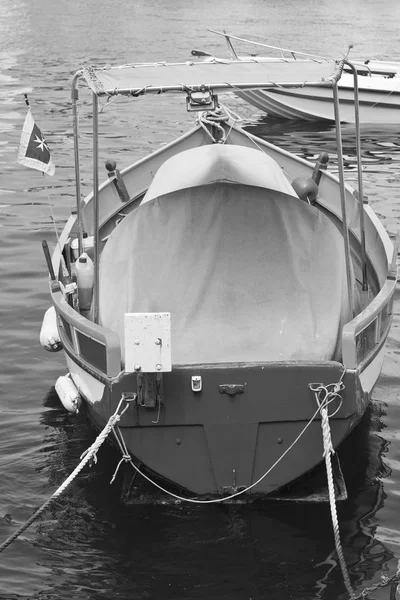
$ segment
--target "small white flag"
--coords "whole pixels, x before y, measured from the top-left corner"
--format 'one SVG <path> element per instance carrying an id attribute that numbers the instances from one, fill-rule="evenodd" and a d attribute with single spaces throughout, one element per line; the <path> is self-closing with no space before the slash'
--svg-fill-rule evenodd
<path id="1" fill-rule="evenodd" d="M 20 142 L 17 162 L 27 167 L 39 170 L 51 176 L 55 174 L 55 167 L 52 161 L 49 149 L 44 137 L 35 122 L 31 112 L 31 108 L 28 106 L 28 112 L 24 124 Z"/>

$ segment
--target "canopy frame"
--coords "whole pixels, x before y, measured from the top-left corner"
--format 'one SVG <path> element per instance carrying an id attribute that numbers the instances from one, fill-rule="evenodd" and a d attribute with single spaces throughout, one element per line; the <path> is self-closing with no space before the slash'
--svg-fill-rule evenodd
<path id="1" fill-rule="evenodd" d="M 74 145 L 78 238 L 79 253 L 83 246 L 82 202 L 80 184 L 79 145 L 78 116 L 77 106 L 78 98 L 78 81 L 83 78 L 92 90 L 93 104 L 93 160 L 94 244 L 95 284 L 93 304 L 94 323 L 98 323 L 99 317 L 99 209 L 98 205 L 99 189 L 99 159 L 98 146 L 99 114 L 98 105 L 100 97 L 121 95 L 135 97 L 147 94 L 174 93 L 186 94 L 187 111 L 207 109 L 207 100 L 216 97 L 216 92 L 237 90 L 262 89 L 278 87 L 331 87 L 333 91 L 341 206 L 348 292 L 350 307 L 354 317 L 354 307 L 351 282 L 351 253 L 349 239 L 349 231 L 346 212 L 344 168 L 342 146 L 338 89 L 337 84 L 341 76 L 345 64 L 352 70 L 354 81 L 354 96 L 360 213 L 360 224 L 362 255 L 363 290 L 368 290 L 363 207 L 362 172 L 360 145 L 359 102 L 358 95 L 357 70 L 345 57 L 336 63 L 336 68 L 329 78 L 318 81 L 296 81 L 282 82 L 264 81 L 235 83 L 221 82 L 210 85 L 203 82 L 195 85 L 176 84 L 162 85 L 131 86 L 122 88 L 106 89 L 97 76 L 95 70 L 89 67 L 79 70 L 74 76 L 72 82 L 72 100 L 74 131 Z M 151 64 L 128 65 L 119 68 L 147 69 L 168 66 L 165 62 Z M 192 67 L 200 63 L 175 63 L 174 65 Z M 209 64 L 226 64 L 226 61 L 217 61 Z M 205 99 L 204 103 L 198 101 L 199 95 Z M 255 58 L 248 61 L 254 65 Z M 247 63 L 241 59 L 240 64 Z"/>

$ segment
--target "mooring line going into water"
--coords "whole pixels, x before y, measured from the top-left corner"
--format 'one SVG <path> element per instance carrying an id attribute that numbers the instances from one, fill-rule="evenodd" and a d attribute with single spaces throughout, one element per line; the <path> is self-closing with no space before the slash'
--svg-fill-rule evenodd
<path id="1" fill-rule="evenodd" d="M 0 553 L 6 548 L 26 530 L 33 522 L 37 520 L 44 511 L 48 508 L 51 503 L 59 497 L 76 477 L 84 467 L 91 459 L 96 457 L 96 454 L 100 447 L 106 439 L 113 428 L 118 422 L 125 411 L 129 408 L 128 403 L 125 408 L 119 413 L 120 408 L 124 398 L 121 399 L 114 414 L 110 418 L 106 425 L 94 442 L 81 456 L 81 461 L 79 464 L 64 482 L 40 508 L 22 525 L 8 538 L 0 546 Z"/>
<path id="2" fill-rule="evenodd" d="M 336 505 L 336 500 L 333 476 L 331 457 L 335 452 L 332 444 L 329 417 L 334 415 L 340 410 L 342 403 L 342 398 L 339 393 L 344 389 L 344 385 L 342 381 L 345 371 L 344 370 L 340 379 L 336 384 L 330 384 L 326 385 L 320 384 L 309 384 L 309 387 L 314 393 L 317 404 L 320 408 L 321 416 L 321 425 L 324 451 L 323 456 L 325 460 L 325 464 L 328 484 L 329 500 L 336 552 L 338 556 L 345 586 L 350 598 L 354 598 L 354 591 L 352 587 L 344 556 L 340 538 L 340 533 Z M 328 405 L 336 399 L 340 400 L 339 406 L 332 415 L 328 415 Z"/>
<path id="3" fill-rule="evenodd" d="M 350 600 L 361 600 L 367 598 L 372 592 L 391 584 L 390 599 L 400 597 L 400 591 L 397 586 L 400 580 L 400 560 L 399 560 L 396 573 L 390 577 L 382 575 L 380 582 L 366 588 L 356 595 L 352 588 L 341 545 L 338 520 L 337 515 L 331 456 L 334 452 L 331 440 L 329 420 L 341 407 L 341 403 L 332 415 L 328 415 L 328 406 L 335 399 L 342 399 L 339 393 L 344 387 L 342 381 L 344 373 L 336 384 L 309 384 L 310 389 L 314 392 L 318 406 L 318 408 L 306 425 L 292 443 L 266 472 L 255 482 L 246 488 L 226 497 L 206 500 L 182 497 L 167 490 L 148 477 L 134 464 L 126 446 L 125 441 L 120 430 L 117 425 L 122 416 L 129 407 L 130 401 L 123 394 L 115 411 L 92 445 L 81 455 L 81 461 L 65 481 L 37 511 L 7 539 L 0 546 L 0 553 L 20 536 L 49 506 L 55 500 L 63 493 L 84 467 L 92 458 L 97 461 L 96 454 L 112 430 L 120 449 L 122 457 L 117 466 L 113 477 L 110 483 L 114 481 L 120 466 L 124 461 L 129 462 L 136 472 L 160 490 L 181 501 L 198 504 L 212 504 L 226 501 L 243 494 L 260 483 L 296 444 L 320 412 L 321 416 L 321 425 L 323 434 L 324 456 L 325 457 L 332 522 L 335 540 L 335 545 L 345 584 Z M 123 402 L 127 405 L 119 412 Z"/>
<path id="4" fill-rule="evenodd" d="M 316 401 L 320 409 L 324 451 L 323 455 L 325 462 L 328 483 L 329 499 L 335 546 L 345 586 L 350 600 L 362 600 L 366 598 L 373 592 L 390 584 L 390 600 L 400 600 L 400 595 L 397 591 L 397 585 L 400 580 L 400 559 L 398 563 L 397 571 L 393 576 L 389 577 L 381 574 L 381 581 L 369 587 L 364 588 L 359 594 L 355 593 L 351 584 L 350 578 L 343 552 L 340 536 L 339 524 L 336 507 L 336 498 L 333 477 L 331 455 L 335 453 L 332 442 L 329 418 L 333 416 L 340 410 L 342 403 L 342 399 L 339 393 L 345 388 L 342 381 L 344 374 L 344 370 L 342 376 L 336 384 L 309 384 L 309 387 L 314 393 Z M 331 415 L 328 414 L 328 405 L 336 399 L 340 400 L 339 405 Z"/>

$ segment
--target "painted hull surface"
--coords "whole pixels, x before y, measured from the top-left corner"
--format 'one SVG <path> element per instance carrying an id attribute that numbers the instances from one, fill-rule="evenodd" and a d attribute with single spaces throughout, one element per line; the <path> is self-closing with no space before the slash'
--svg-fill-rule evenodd
<path id="1" fill-rule="evenodd" d="M 181 366 L 163 377 L 162 390 L 163 402 L 161 407 L 143 407 L 136 403 L 130 407 L 121 420 L 119 426 L 128 449 L 142 469 L 153 472 L 162 479 L 199 496 L 216 496 L 234 493 L 250 486 L 249 495 L 268 494 L 293 481 L 320 463 L 323 452 L 321 421 L 318 416 L 300 436 L 317 409 L 315 398 L 307 384 L 314 382 L 335 383 L 341 378 L 342 368 L 339 363 L 319 364 L 275 364 L 234 367 L 219 366 Z M 86 405 L 90 417 L 98 428 L 102 428 L 116 407 L 123 393 L 137 391 L 136 383 L 132 377 L 126 377 L 111 386 L 102 386 L 74 362 L 68 360 L 69 369 L 75 382 L 80 384 L 82 392 L 97 389 L 98 396 L 87 397 Z M 350 372 L 344 376 L 345 387 L 340 408 L 338 402 L 332 410 L 340 409 L 331 422 L 332 442 L 336 448 L 359 421 L 369 401 L 369 393 L 362 390 L 359 379 Z M 229 381 L 243 384 L 245 392 L 237 395 L 221 394 L 220 389 Z M 203 382 L 202 393 L 191 391 L 191 376 L 200 374 Z"/>
<path id="2" fill-rule="evenodd" d="M 210 154 L 191 150 L 211 144 L 210 137 L 200 127 L 121 172 L 129 197 L 122 206 L 113 179 L 100 186 L 100 239 L 105 240 L 101 258 L 100 301 L 100 325 L 76 312 L 56 284 L 50 290 L 58 318 L 58 328 L 71 377 L 83 398 L 89 415 L 98 429 L 103 428 L 123 397 L 133 399 L 118 426 L 135 463 L 151 476 L 201 497 L 217 497 L 248 489 L 248 494 L 269 494 L 302 476 L 322 461 L 323 448 L 320 413 L 310 384 L 332 385 L 342 381 L 344 388 L 329 409 L 333 445 L 337 448 L 363 416 L 381 369 L 385 342 L 390 326 L 396 277 L 388 278 L 389 266 L 394 257 L 393 245 L 369 206 L 364 214 L 371 294 L 361 302 L 355 319 L 338 317 L 338 332 L 329 350 L 318 332 L 319 325 L 326 331 L 326 313 L 331 318 L 333 293 L 340 301 L 343 271 L 338 271 L 337 286 L 330 290 L 335 264 L 319 271 L 327 287 L 323 291 L 331 309 L 318 317 L 322 296 L 303 328 L 298 323 L 311 307 L 308 297 L 300 304 L 301 294 L 306 290 L 298 257 L 300 238 L 307 247 L 310 238 L 300 228 L 301 219 L 312 219 L 314 237 L 323 222 L 336 240 L 340 233 L 340 203 L 337 178 L 321 172 L 318 201 L 314 208 L 300 200 L 289 183 L 301 175 L 310 177 L 315 166 L 230 125 L 226 127 L 228 149 L 218 152 L 218 163 L 212 163 L 212 173 L 223 165 L 224 177 L 205 185 L 205 167 Z M 147 304 L 153 312 L 168 309 L 185 293 L 185 310 L 197 286 L 198 293 L 180 330 L 179 319 L 172 320 L 172 348 L 184 343 L 186 332 L 199 321 L 197 312 L 209 302 L 228 271 L 234 273 L 229 294 L 224 285 L 223 303 L 211 304 L 212 312 L 205 331 L 202 325 L 187 337 L 185 349 L 177 348 L 170 372 L 142 374 L 124 369 L 122 319 L 113 322 L 115 312 L 130 312 L 124 306 L 109 311 L 109 301 L 136 294 L 140 286 L 125 287 L 140 281 L 141 287 L 151 290 L 151 302 L 136 295 L 134 302 L 141 314 Z M 221 155 L 240 157 L 240 148 L 255 148 L 269 154 L 268 178 L 276 165 L 275 187 L 285 172 L 285 192 L 263 191 L 265 173 L 260 167 L 247 183 L 241 160 L 235 159 L 235 171 L 229 170 Z M 245 215 L 251 216 L 251 245 L 259 228 L 260 239 L 268 237 L 260 224 L 269 222 L 275 209 L 276 226 L 270 225 L 269 237 L 283 243 L 278 226 L 289 232 L 280 251 L 277 244 L 259 254 L 253 288 L 247 270 L 253 262 L 241 263 L 244 251 L 252 256 L 243 233 L 243 197 L 247 201 Z M 196 242 L 200 245 L 194 254 L 196 268 L 188 271 L 187 284 L 174 296 L 176 285 L 181 285 L 182 275 L 174 282 L 173 256 L 183 258 L 181 246 L 176 247 L 176 231 L 168 232 L 176 223 L 178 214 L 183 232 L 187 232 L 187 223 L 197 223 L 184 256 L 187 261 Z M 351 218 L 350 238 L 355 282 L 361 279 L 360 262 L 359 203 L 351 188 L 346 186 L 347 211 Z M 262 276 L 278 264 L 283 268 L 275 271 L 274 288 L 270 286 L 257 304 L 260 311 L 270 301 L 270 310 L 253 323 L 254 310 L 241 322 L 242 304 L 256 301 L 263 285 Z M 137 240 L 138 247 L 129 247 L 128 255 L 139 259 L 141 271 L 131 270 L 131 277 L 115 274 L 119 264 L 114 251 L 123 240 Z M 59 242 L 68 249 L 76 233 L 76 217 L 70 217 Z M 168 177 L 160 183 L 153 174 L 171 157 L 188 168 L 166 168 Z M 86 230 L 91 236 L 92 196 L 85 200 L 83 215 Z M 293 291 L 293 311 L 303 307 L 297 319 L 283 308 L 290 295 L 285 287 L 289 282 Z M 222 247 L 219 236 L 207 237 L 217 223 L 230 229 Z M 147 263 L 150 257 L 157 266 L 164 256 L 172 256 L 155 278 Z M 286 356 L 287 343 L 281 344 L 285 334 L 302 358 Z M 54 269 L 62 278 L 61 256 L 56 248 L 53 258 Z M 153 218 L 158 214 L 166 228 L 155 237 Z M 317 347 L 332 356 L 321 360 L 313 355 Z M 321 260 L 311 244 L 307 260 Z M 187 166 L 188 155 L 195 157 L 196 170 Z M 182 193 L 181 176 L 192 179 Z M 253 354 L 255 338 L 261 346 L 261 355 Z M 270 336 L 259 334 L 268 321 Z M 218 251 L 218 263 L 209 252 L 214 246 Z M 207 217 L 207 202 L 217 198 Z M 221 213 L 220 206 L 233 207 L 233 212 Z M 111 251 L 107 272 L 107 244 Z M 225 335 L 233 335 L 224 347 Z M 274 251 L 274 261 L 265 262 Z M 233 305 L 235 312 L 225 320 Z M 293 326 L 284 325 L 292 317 Z M 165 240 L 168 250 L 161 250 Z"/>
<path id="3" fill-rule="evenodd" d="M 245 91 L 236 94 L 250 104 L 272 117 L 281 119 L 315 121 L 322 120 L 331 122 L 335 121 L 332 92 L 327 88 L 309 87 L 305 88 Z M 359 112 L 361 124 L 379 124 L 400 125 L 400 77 L 393 78 L 359 77 Z M 355 123 L 354 88 L 351 76 L 344 74 L 339 84 L 340 121 L 346 123 Z"/>

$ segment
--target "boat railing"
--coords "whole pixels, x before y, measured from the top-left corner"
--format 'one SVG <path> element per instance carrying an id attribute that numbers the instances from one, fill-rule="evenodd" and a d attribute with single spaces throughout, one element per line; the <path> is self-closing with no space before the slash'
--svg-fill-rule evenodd
<path id="1" fill-rule="evenodd" d="M 91 371 L 94 376 L 101 379 L 101 375 L 108 378 L 117 377 L 121 371 L 121 353 L 119 336 L 114 332 L 95 323 L 76 312 L 67 302 L 61 291 L 56 291 L 51 294 L 58 318 L 60 337 L 65 352 L 73 359 L 77 358 L 84 363 L 86 368 Z"/>
<path id="2" fill-rule="evenodd" d="M 342 346 L 343 362 L 346 368 L 363 370 L 381 349 L 386 339 L 392 320 L 393 302 L 397 281 L 397 255 L 399 240 L 397 235 L 392 258 L 386 281 L 377 295 L 362 312 L 343 327 L 342 334 Z"/>

